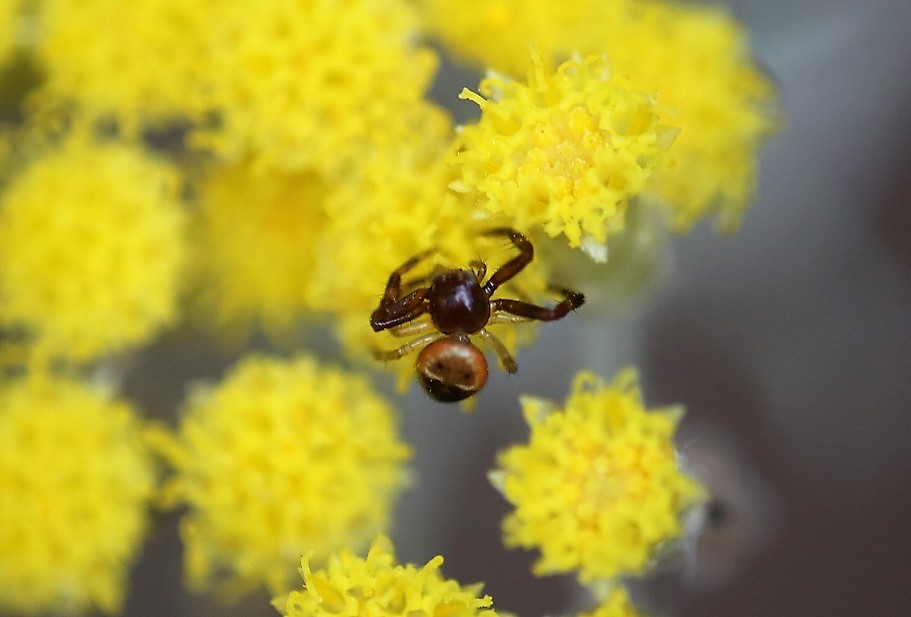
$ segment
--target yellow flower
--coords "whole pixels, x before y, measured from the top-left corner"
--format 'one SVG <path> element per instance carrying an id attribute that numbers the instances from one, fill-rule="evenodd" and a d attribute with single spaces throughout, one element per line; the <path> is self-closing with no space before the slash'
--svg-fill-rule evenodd
<path id="1" fill-rule="evenodd" d="M 258 169 L 247 163 L 213 168 L 199 187 L 199 205 L 193 223 L 195 272 L 198 282 L 200 306 L 205 319 L 216 326 L 243 331 L 259 325 L 275 339 L 281 339 L 311 307 L 308 301 L 319 250 L 318 242 L 328 223 L 323 202 L 330 189 L 318 174 L 285 172 L 273 169 Z"/>
<path id="2" fill-rule="evenodd" d="M 293 591 L 285 598 L 278 598 L 272 603 L 285 617 L 334 617 L 338 616 L 411 617 L 422 615 L 436 617 L 496 617 L 490 596 L 480 596 L 482 584 L 463 586 L 453 579 L 444 579 L 439 570 L 444 558 L 437 556 L 419 569 L 412 565 L 400 565 L 396 563 L 393 546 L 387 538 L 381 536 L 374 541 L 365 559 L 361 558 L 346 549 L 330 558 L 326 567 L 315 571 L 311 569 L 311 557 L 305 555 L 301 561 L 301 571 L 304 581 L 303 590 Z"/>
<path id="3" fill-rule="evenodd" d="M 26 380 L 3 383 L 0 392 L 0 546 L 0 608 L 22 614 L 78 614 L 96 607 L 108 614 L 121 611 L 129 569 L 139 550 L 148 525 L 147 506 L 154 489 L 155 474 L 149 454 L 143 449 L 138 420 L 129 405 L 67 379 L 33 376 Z"/>
<path id="4" fill-rule="evenodd" d="M 581 30 L 594 26 L 588 21 L 603 4 L 616 4 L 616 0 L 489 0 L 482 3 L 468 3 L 457 0 L 418 0 L 425 27 L 443 42 L 447 51 L 474 64 L 516 77 L 522 76 L 527 69 L 529 44 L 535 42 L 547 56 L 566 49 L 556 45 L 577 35 Z M 598 53 L 598 49 L 586 49 L 587 53 Z"/>
<path id="5" fill-rule="evenodd" d="M 579 617 L 640 617 L 640 612 L 637 611 L 630 598 L 627 590 L 621 586 L 614 586 L 610 591 L 605 599 L 594 610 L 584 613 Z"/>
<path id="6" fill-rule="evenodd" d="M 186 577 L 191 587 L 199 591 L 222 578 L 242 589 L 266 583 L 273 593 L 286 590 L 300 556 L 308 551 L 320 563 L 332 552 L 344 546 L 362 547 L 387 526 L 392 505 L 406 478 L 402 463 L 411 455 L 397 436 L 392 408 L 362 379 L 333 369 L 322 368 L 312 359 L 302 357 L 289 361 L 251 357 L 240 364 L 216 388 L 200 388 L 193 392 L 176 442 L 158 435 L 160 445 L 175 467 L 175 476 L 165 490 L 165 499 L 185 503 L 189 510 L 180 527 L 185 544 Z"/>
<path id="7" fill-rule="evenodd" d="M 680 134 L 671 149 L 672 164 L 658 170 L 651 187 L 671 208 L 675 225 L 680 230 L 686 230 L 708 213 L 717 212 L 721 225 L 730 229 L 738 224 L 754 193 L 757 173 L 757 154 L 764 138 L 777 127 L 777 119 L 774 110 L 774 89 L 768 78 L 753 63 L 745 33 L 740 25 L 726 13 L 714 7 L 643 0 L 635 4 L 635 10 L 612 31 L 606 50 L 613 66 L 656 94 L 667 111 L 661 121 L 680 127 Z M 591 46 L 599 45 L 604 38 L 591 39 Z"/>
<path id="8" fill-rule="evenodd" d="M 15 47 L 19 13 L 19 6 L 20 0 L 0 0 L 0 66 L 6 64 L 9 54 Z"/>
<path id="9" fill-rule="evenodd" d="M 614 73 L 627 76 L 636 87 L 655 94 L 659 104 L 660 122 L 681 129 L 670 151 L 670 162 L 657 170 L 649 187 L 671 206 L 675 226 L 683 231 L 709 212 L 718 212 L 722 224 L 729 228 L 737 225 L 755 190 L 758 146 L 777 127 L 773 85 L 752 60 L 744 29 L 722 9 L 685 3 L 648 0 L 572 0 L 557 3 L 544 0 L 492 0 L 479 10 L 474 5 L 448 0 L 423 0 L 424 18 L 455 54 L 516 78 L 526 71 L 528 44 L 537 43 L 547 59 L 561 60 L 575 54 L 605 54 Z"/>
<path id="10" fill-rule="evenodd" d="M 196 143 L 234 161 L 254 155 L 257 163 L 291 170 L 312 169 L 345 177 L 351 166 L 356 165 L 367 145 L 397 139 L 409 107 L 422 99 L 438 63 L 430 48 L 416 46 L 417 19 L 405 0 L 315 0 L 311 2 L 288 2 L 284 0 L 264 0 L 253 3 L 235 3 L 219 8 L 219 16 L 210 25 L 215 42 L 213 73 L 208 76 L 204 104 L 219 114 L 218 124 L 197 135 Z"/>
<path id="11" fill-rule="evenodd" d="M 681 413 L 678 409 L 646 411 L 643 406 L 633 370 L 621 373 L 610 386 L 586 371 L 576 376 L 569 399 L 562 411 L 549 401 L 528 397 L 522 399 L 524 414 L 532 432 L 528 445 L 516 445 L 500 454 L 499 469 L 490 477 L 516 509 L 504 520 L 504 537 L 507 545 L 541 549 L 541 557 L 535 565 L 535 574 L 542 575 L 577 570 L 582 581 L 645 573 L 661 544 L 682 535 L 681 516 L 703 496 L 700 486 L 680 472 L 671 440 Z"/>
<path id="12" fill-rule="evenodd" d="M 581 247 L 595 259 L 603 261 L 606 236 L 621 229 L 627 200 L 641 192 L 673 139 L 673 131 L 658 125 L 658 111 L 652 97 L 610 69 L 606 58 L 597 54 L 564 62 L 554 73 L 547 72 L 536 52 L 528 85 L 495 75 L 487 77 L 479 87 L 486 99 L 466 90 L 461 94 L 482 106 L 481 121 L 462 130 L 453 159 L 461 177 L 452 187 L 477 196 L 489 213 L 511 216 L 520 230 L 543 229 L 551 238 L 563 234 L 572 248 Z"/>
<path id="13" fill-rule="evenodd" d="M 145 342 L 177 318 L 176 292 L 184 255 L 184 218 L 178 198 L 178 177 L 170 167 L 133 148 L 111 143 L 101 144 L 81 137 L 71 138 L 61 149 L 47 152 L 11 181 L 0 201 L 0 323 L 28 329 L 55 354 L 82 361 Z"/>
<path id="14" fill-rule="evenodd" d="M 129 131 L 137 128 L 141 119 L 164 120 L 174 116 L 190 114 L 199 107 L 198 96 L 199 85 L 211 71 L 206 39 L 213 3 L 209 1 L 151 0 L 124 2 L 117 0 L 44 0 L 38 5 L 41 31 L 36 50 L 43 64 L 46 81 L 43 92 L 48 99 L 59 98 L 75 100 L 91 115 L 112 114 L 123 122 Z"/>

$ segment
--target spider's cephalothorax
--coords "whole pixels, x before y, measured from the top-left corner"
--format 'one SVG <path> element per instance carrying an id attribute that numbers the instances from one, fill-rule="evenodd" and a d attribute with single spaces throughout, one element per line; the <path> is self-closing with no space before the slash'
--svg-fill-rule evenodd
<path id="1" fill-rule="evenodd" d="M 480 262 L 472 262 L 472 269 L 448 269 L 430 276 L 429 285 L 401 294 L 402 276 L 417 265 L 428 253 L 412 257 L 392 273 L 378 307 L 371 316 L 371 325 L 374 331 L 388 330 L 397 336 L 419 336 L 396 350 L 388 351 L 375 350 L 375 356 L 382 360 L 398 359 L 421 347 L 416 363 L 418 380 L 429 395 L 438 401 L 449 402 L 462 400 L 478 392 L 486 384 L 488 368 L 484 355 L 471 341 L 471 336 L 477 336 L 489 344 L 497 353 L 504 368 L 511 373 L 517 372 L 517 364 L 503 344 L 485 329 L 491 324 L 529 320 L 551 321 L 560 319 L 584 303 L 584 295 L 568 290 L 561 290 L 564 300 L 550 308 L 510 299 L 492 299 L 493 292 L 517 274 L 533 259 L 534 251 L 532 244 L 525 236 L 509 228 L 492 229 L 488 234 L 508 236 L 521 253 L 496 271 L 485 281 L 486 265 Z M 427 312 L 431 320 L 414 321 Z M 427 279 L 419 279 L 415 284 L 425 283 Z"/>

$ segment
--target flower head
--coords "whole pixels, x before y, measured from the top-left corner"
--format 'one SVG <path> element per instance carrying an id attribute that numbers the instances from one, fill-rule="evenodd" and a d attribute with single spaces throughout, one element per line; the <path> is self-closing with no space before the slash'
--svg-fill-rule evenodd
<path id="1" fill-rule="evenodd" d="M 130 406 L 67 379 L 34 377 L 20 381 L 3 383 L 0 392 L 0 546 L 0 608 L 23 614 L 78 614 L 96 607 L 106 613 L 120 612 L 130 565 L 138 553 L 148 524 L 146 508 L 154 490 L 155 476 L 151 458 L 141 442 L 139 422 Z"/>
<path id="2" fill-rule="evenodd" d="M 379 537 L 373 543 L 365 559 L 345 550 L 332 556 L 325 568 L 314 571 L 311 567 L 311 558 L 306 555 L 301 561 L 304 589 L 292 592 L 285 598 L 276 599 L 273 603 L 285 617 L 325 617 L 369 615 L 376 617 L 408 617 L 418 615 L 441 617 L 495 617 L 491 598 L 487 595 L 480 597 L 481 584 L 462 586 L 455 580 L 443 578 L 439 570 L 444 560 L 438 555 L 420 569 L 410 565 L 397 565 L 391 541 L 384 537 Z"/>
<path id="3" fill-rule="evenodd" d="M 610 70 L 607 58 L 597 54 L 564 62 L 553 74 L 547 71 L 536 53 L 528 84 L 495 75 L 488 76 L 479 87 L 486 99 L 467 90 L 461 95 L 481 105 L 482 116 L 478 124 L 466 126 L 460 134 L 453 161 L 460 175 L 453 188 L 476 195 L 489 213 L 512 217 L 520 230 L 540 228 L 553 238 L 563 234 L 571 247 L 584 247 L 592 256 L 603 260 L 602 247 L 609 234 L 622 228 L 626 202 L 645 188 L 655 165 L 661 161 L 673 138 L 673 131 L 658 125 L 658 111 L 651 95 Z"/>
<path id="4" fill-rule="evenodd" d="M 102 144 L 83 137 L 73 137 L 59 150 L 50 151 L 13 179 L 0 199 L 0 324 L 26 328 L 55 354 L 82 361 L 145 342 L 177 318 L 177 288 L 184 257 L 184 218 L 178 198 L 179 181 L 173 169 L 132 147 L 110 143 Z"/>
<path id="5" fill-rule="evenodd" d="M 584 613 L 579 617 L 639 617 L 640 613 L 636 609 L 631 600 L 628 591 L 623 586 L 613 586 L 607 595 L 594 610 Z"/>
<path id="6" fill-rule="evenodd" d="M 583 581 L 645 572 L 661 544 L 682 535 L 681 515 L 701 498 L 701 487 L 680 472 L 671 438 L 681 414 L 678 410 L 644 410 L 633 371 L 621 373 L 611 386 L 589 373 L 579 373 L 563 410 L 544 400 L 527 397 L 522 400 L 524 413 L 531 429 L 529 444 L 512 447 L 499 455 L 499 469 L 491 478 L 516 509 L 504 520 L 504 537 L 508 546 L 538 547 L 542 554 L 534 569 L 539 575 L 577 570 Z"/>
<path id="7" fill-rule="evenodd" d="M 57 98 L 76 101 L 91 115 L 114 114 L 127 128 L 135 128 L 144 120 L 165 120 L 174 116 L 192 114 L 198 107 L 199 86 L 210 73 L 207 35 L 214 3 L 209 1 L 183 2 L 176 0 L 145 0 L 138 2 L 121 2 L 117 0 L 44 0 L 39 5 L 41 35 L 37 40 L 37 52 L 46 74 L 43 94 L 50 100 Z"/>
<path id="8" fill-rule="evenodd" d="M 738 224 L 754 193 L 757 173 L 757 153 L 765 137 L 775 130 L 778 123 L 774 108 L 774 89 L 768 78 L 753 62 L 744 29 L 726 13 L 714 7 L 641 0 L 616 23 L 605 49 L 615 69 L 628 74 L 637 82 L 656 93 L 664 109 L 662 121 L 680 128 L 680 133 L 670 150 L 672 162 L 656 172 L 651 189 L 670 207 L 676 228 L 686 230 L 708 213 L 717 213 L 722 224 L 730 228 Z M 599 37 L 588 41 L 593 47 L 606 39 Z"/>
<path id="9" fill-rule="evenodd" d="M 519 78 L 526 70 L 528 45 L 535 41 L 547 60 L 568 58 L 574 54 L 605 54 L 613 72 L 629 78 L 636 88 L 653 94 L 661 106 L 655 108 L 661 123 L 679 128 L 679 135 L 669 150 L 670 158 L 656 170 L 648 189 L 666 201 L 678 229 L 686 230 L 708 213 L 716 212 L 726 227 L 736 226 L 755 190 L 758 148 L 779 123 L 774 109 L 774 87 L 751 58 L 747 37 L 737 22 L 720 8 L 659 0 L 569 0 L 557 3 L 546 0 L 492 0 L 481 8 L 451 0 L 422 0 L 423 15 L 432 30 L 444 40 L 455 53 L 504 74 Z"/>
<path id="10" fill-rule="evenodd" d="M 200 206 L 195 213 L 192 226 L 195 250 L 193 264 L 201 292 L 199 307 L 210 322 L 217 326 L 246 330 L 256 325 L 278 338 L 287 333 L 293 324 L 310 310 L 311 282 L 317 261 L 319 241 L 328 224 L 323 202 L 330 189 L 316 173 L 288 172 L 243 164 L 214 167 L 203 180 L 198 190 Z"/>
<path id="11" fill-rule="evenodd" d="M 361 547 L 386 527 L 392 504 L 405 480 L 403 465 L 410 452 L 397 437 L 392 409 L 362 378 L 319 366 L 311 359 L 303 357 L 288 361 L 253 357 L 242 362 L 215 388 L 198 388 L 192 395 L 176 441 L 168 448 L 176 472 L 165 494 L 190 508 L 180 528 L 185 544 L 185 572 L 191 588 L 202 589 L 223 576 L 229 582 L 252 586 L 266 583 L 273 592 L 285 589 L 301 555 L 310 552 L 317 563 L 342 546 Z"/>
<path id="12" fill-rule="evenodd" d="M 402 0 L 317 0 L 310 2 L 288 2 L 284 0 L 265 0 L 254 3 L 231 3 L 220 8 L 210 27 L 215 41 L 213 67 L 203 99 L 206 108 L 217 112 L 220 122 L 197 135 L 196 143 L 234 161 L 253 155 L 258 163 L 289 170 L 313 169 L 322 173 L 346 173 L 368 146 L 389 139 L 394 141 L 404 124 L 408 108 L 422 99 L 437 65 L 435 53 L 414 43 L 418 23 L 408 3 Z"/>

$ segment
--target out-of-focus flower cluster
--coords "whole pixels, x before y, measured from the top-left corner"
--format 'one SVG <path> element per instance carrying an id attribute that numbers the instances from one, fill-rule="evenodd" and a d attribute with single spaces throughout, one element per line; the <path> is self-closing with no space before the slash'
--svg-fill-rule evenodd
<path id="1" fill-rule="evenodd" d="M 775 125 L 773 88 L 751 60 L 745 34 L 731 17 L 717 10 L 648 0 L 465 3 L 442 0 L 266 0 L 250 3 L 207 0 L 0 0 L 0 75 L 27 91 L 0 118 L 0 574 L 0 607 L 27 614 L 122 610 L 128 573 L 143 544 L 149 506 L 182 507 L 186 581 L 195 591 L 226 587 L 236 596 L 260 586 L 285 595 L 300 563 L 306 585 L 275 602 L 288 616 L 334 613 L 494 617 L 490 598 L 439 575 L 440 557 L 421 568 L 396 564 L 387 534 L 397 494 L 407 484 L 409 448 L 398 437 L 395 411 L 365 378 L 303 354 L 292 359 L 246 356 L 220 382 L 197 386 L 180 406 L 177 425 L 151 424 L 114 393 L 133 356 L 178 323 L 192 324 L 240 349 L 250 339 L 286 350 L 300 346 L 302 330 L 324 327 L 335 335 L 347 360 L 362 361 L 370 347 L 397 344 L 371 331 L 369 319 L 391 271 L 416 254 L 429 252 L 405 283 L 421 284 L 437 269 L 483 261 L 490 273 L 514 256 L 515 247 L 484 231 L 509 225 L 540 243 L 610 263 L 610 240 L 651 216 L 626 217 L 630 207 L 667 210 L 680 231 L 713 212 L 731 226 L 740 220 L 754 188 L 758 146 Z M 577 571 L 583 581 L 642 574 L 683 531 L 681 521 L 702 493 L 679 469 L 671 441 L 677 415 L 645 410 L 630 376 L 610 386 L 584 375 L 563 410 L 537 399 L 523 400 L 532 440 L 505 452 L 493 477 L 515 509 L 504 524 L 506 544 L 541 550 L 537 573 Z M 460 127 L 428 93 L 440 60 L 435 45 L 493 72 L 461 95 L 480 106 L 480 117 Z M 546 304 L 558 253 L 541 249 L 532 263 L 497 293 Z M 531 338 L 528 324 L 505 323 L 493 326 L 510 351 Z M 634 613 L 619 582 L 596 615 Z M 409 362 L 399 362 L 399 378 L 411 373 Z"/>
<path id="2" fill-rule="evenodd" d="M 392 505 L 405 480 L 403 465 L 410 452 L 398 439 L 392 408 L 364 381 L 335 370 L 322 368 L 310 357 L 288 361 L 252 357 L 236 368 L 217 388 L 200 388 L 192 393 L 176 440 L 156 431 L 157 442 L 176 472 L 163 489 L 166 502 L 189 507 L 181 528 L 186 548 L 184 557 L 187 579 L 194 589 L 205 589 L 218 577 L 253 588 L 265 582 L 274 593 L 285 590 L 300 554 L 308 553 L 320 564 L 334 551 L 347 546 L 361 548 L 387 527 Z"/>

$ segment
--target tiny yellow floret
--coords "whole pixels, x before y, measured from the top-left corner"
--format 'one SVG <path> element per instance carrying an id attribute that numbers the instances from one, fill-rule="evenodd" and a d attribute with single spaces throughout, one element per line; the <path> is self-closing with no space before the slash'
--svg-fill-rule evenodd
<path id="1" fill-rule="evenodd" d="M 404 464 L 411 454 L 397 435 L 393 410 L 362 378 L 318 365 L 314 360 L 304 357 L 288 360 L 255 357 L 244 360 L 217 386 L 193 391 L 177 440 L 162 451 L 175 467 L 175 475 L 164 491 L 165 496 L 189 508 L 180 528 L 185 544 L 185 574 L 191 588 L 202 591 L 214 583 L 233 584 L 235 592 L 265 584 L 274 594 L 287 591 L 301 555 L 309 552 L 320 563 L 340 547 L 363 547 L 388 525 L 392 505 L 406 479 Z"/>
<path id="2" fill-rule="evenodd" d="M 0 384 L 0 577 L 0 611 L 29 615 L 74 615 L 97 609 L 112 615 L 121 611 L 130 567 L 138 553 L 148 526 L 147 508 L 154 491 L 155 475 L 152 459 L 142 443 L 139 421 L 130 405 L 66 379 L 37 377 Z"/>
<path id="3" fill-rule="evenodd" d="M 381 535 L 373 543 L 365 559 L 347 550 L 331 555 L 325 568 L 314 570 L 311 566 L 311 556 L 304 556 L 301 562 L 301 572 L 304 583 L 303 588 L 273 601 L 273 606 L 286 617 L 496 617 L 490 596 L 481 596 L 482 584 L 476 584 L 463 586 L 453 579 L 445 579 L 439 571 L 444 559 L 438 555 L 421 568 L 397 564 L 392 543 Z"/>
<path id="4" fill-rule="evenodd" d="M 110 143 L 97 143 L 88 138 L 72 138 L 60 149 L 48 152 L 15 177 L 0 198 L 0 324 L 25 329 L 46 344 L 53 354 L 82 361 L 146 342 L 162 329 L 176 321 L 178 285 L 185 256 L 184 217 L 178 194 L 180 185 L 175 170 L 134 147 Z"/>
<path id="5" fill-rule="evenodd" d="M 577 571 L 582 582 L 644 573 L 652 563 L 659 546 L 682 535 L 682 515 L 702 498 L 702 488 L 680 471 L 672 440 L 681 412 L 677 410 L 646 410 L 643 406 L 634 371 L 624 371 L 609 385 L 587 371 L 579 374 L 574 381 L 572 391 L 563 409 L 548 401 L 529 397 L 522 398 L 523 411 L 532 431 L 528 445 L 515 445 L 499 455 L 499 468 L 490 478 L 516 508 L 504 521 L 504 540 L 509 547 L 538 548 L 542 556 L 535 565 L 535 574 L 542 575 Z"/>
<path id="6" fill-rule="evenodd" d="M 481 96 L 466 90 L 460 95 L 477 103 L 483 111 L 479 123 L 463 127 L 451 160 L 461 175 L 452 188 L 476 195 L 489 214 L 510 216 L 520 230 L 541 229 L 552 237 L 563 235 L 572 248 L 583 247 L 595 258 L 603 258 L 598 249 L 610 234 L 623 228 L 626 201 L 642 191 L 673 140 L 673 131 L 658 124 L 658 111 L 651 95 L 630 83 L 625 77 L 611 72 L 607 57 L 598 54 L 566 61 L 554 73 L 547 70 L 536 52 L 527 84 L 496 75 L 488 76 L 480 85 Z"/>

